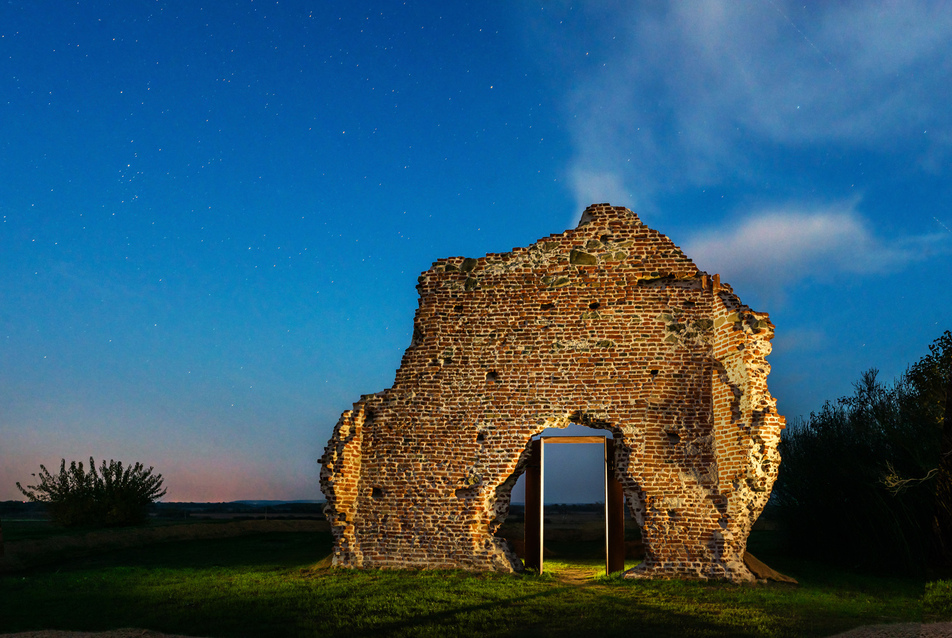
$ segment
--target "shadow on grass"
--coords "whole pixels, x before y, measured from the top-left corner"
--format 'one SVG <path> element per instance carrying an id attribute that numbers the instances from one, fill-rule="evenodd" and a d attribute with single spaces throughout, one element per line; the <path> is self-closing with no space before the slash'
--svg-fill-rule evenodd
<path id="1" fill-rule="evenodd" d="M 688 614 L 667 612 L 660 614 L 655 610 L 600 592 L 590 591 L 577 587 L 545 583 L 545 588 L 528 594 L 473 604 L 450 605 L 438 611 L 417 614 L 400 620 L 379 622 L 353 631 L 353 636 L 406 635 L 440 635 L 453 634 L 479 636 L 587 636 L 655 636 L 659 637 L 692 635 L 699 636 L 754 636 L 758 634 L 732 631 L 726 634 L 723 627 Z M 344 627 L 335 630 L 349 633 Z"/>
<path id="2" fill-rule="evenodd" d="M 312 567 L 332 549 L 330 533 L 282 533 L 208 541 L 172 542 L 0 577 L 0 632 L 52 629 L 97 631 L 130 626 L 196 636 L 406 636 L 429 635 L 488 636 L 530 635 L 579 636 L 825 636 L 864 624 L 918 620 L 922 608 L 907 584 L 894 581 L 870 581 L 836 574 L 798 588 L 663 581 L 600 579 L 584 586 L 565 585 L 552 576 L 422 571 L 316 570 Z"/>

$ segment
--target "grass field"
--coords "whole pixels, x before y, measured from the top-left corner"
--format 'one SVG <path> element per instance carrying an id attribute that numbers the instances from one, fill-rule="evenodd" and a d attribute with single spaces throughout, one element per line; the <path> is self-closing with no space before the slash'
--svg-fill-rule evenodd
<path id="1" fill-rule="evenodd" d="M 24 540 L 40 540 L 59 537 L 80 535 L 92 532 L 98 532 L 102 528 L 95 527 L 63 528 L 52 525 L 46 520 L 12 520 L 3 520 L 3 537 L 6 542 L 12 542 Z M 159 520 L 150 521 L 147 527 L 151 528 L 190 525 L 225 524 L 231 521 L 223 520 L 211 520 L 193 519 L 185 521 L 177 520 Z"/>
<path id="2" fill-rule="evenodd" d="M 524 635 L 729 636 L 826 636 L 864 624 L 923 620 L 923 583 L 915 580 L 860 576 L 769 554 L 769 539 L 753 537 L 752 546 L 760 543 L 763 560 L 800 580 L 800 586 L 778 585 L 739 586 L 694 582 L 632 581 L 596 576 L 578 584 L 561 579 L 562 570 L 590 570 L 596 575 L 604 560 L 576 543 L 554 544 L 543 575 L 478 574 L 452 571 L 427 572 L 330 570 L 313 567 L 331 551 L 330 533 L 301 532 L 165 543 L 65 561 L 59 564 L 0 576 L 0 633 L 44 629 L 97 631 L 129 626 L 196 636 L 446 636 Z M 930 587 L 931 620 L 951 619 L 952 587 Z"/>

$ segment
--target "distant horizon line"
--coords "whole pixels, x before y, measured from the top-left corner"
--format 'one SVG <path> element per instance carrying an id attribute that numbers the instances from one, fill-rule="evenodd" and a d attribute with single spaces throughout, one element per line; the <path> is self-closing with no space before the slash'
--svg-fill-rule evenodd
<path id="1" fill-rule="evenodd" d="M 277 504 L 313 504 L 326 503 L 326 499 L 283 500 L 239 499 L 241 500 L 223 501 L 156 501 L 156 504 L 224 504 L 256 504 L 260 505 Z M 544 502 L 544 505 L 604 505 L 604 501 L 579 501 L 575 502 L 557 501 Z M 509 505 L 516 505 L 525 506 L 525 501 L 511 501 Z"/>
<path id="2" fill-rule="evenodd" d="M 259 506 L 301 504 L 326 504 L 326 499 L 300 499 L 296 500 L 256 499 L 241 499 L 228 501 L 155 501 L 154 505 L 255 505 Z M 544 506 L 566 505 L 577 506 L 585 506 L 604 505 L 604 501 L 569 502 L 563 501 L 556 501 L 552 502 L 545 502 Z M 12 503 L 25 504 L 33 503 L 42 504 L 42 502 L 36 502 L 25 500 L 12 499 L 0 501 L 0 504 L 8 504 Z M 525 506 L 525 501 L 510 501 L 511 506 Z"/>

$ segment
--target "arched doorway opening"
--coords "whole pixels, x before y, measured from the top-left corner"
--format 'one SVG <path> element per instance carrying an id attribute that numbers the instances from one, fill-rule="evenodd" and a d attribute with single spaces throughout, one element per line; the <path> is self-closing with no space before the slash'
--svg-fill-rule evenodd
<path id="1" fill-rule="evenodd" d="M 614 440 L 603 436 L 542 436 L 530 441 L 529 461 L 525 474 L 525 567 L 542 573 L 544 569 L 543 551 L 545 530 L 544 507 L 545 446 L 571 444 L 602 445 L 604 460 L 605 558 L 606 574 L 623 571 L 625 566 L 624 490 L 616 475 L 615 466 Z"/>

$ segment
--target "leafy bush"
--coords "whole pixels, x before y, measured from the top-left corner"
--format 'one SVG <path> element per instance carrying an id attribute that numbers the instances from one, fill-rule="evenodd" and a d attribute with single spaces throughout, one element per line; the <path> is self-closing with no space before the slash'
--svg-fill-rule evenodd
<path id="1" fill-rule="evenodd" d="M 875 567 L 921 574 L 937 551 L 934 524 L 936 509 L 936 477 L 938 473 L 945 395 L 952 356 L 952 333 L 946 332 L 930 346 L 930 352 L 891 385 L 881 384 L 874 369 L 865 373 L 855 385 L 854 395 L 824 404 L 823 409 L 785 430 L 780 446 L 782 461 L 774 493 L 776 508 L 788 531 L 792 551 L 855 566 Z"/>
<path id="2" fill-rule="evenodd" d="M 51 474 L 44 465 L 40 466 L 39 483 L 25 488 L 17 481 L 16 486 L 30 501 L 45 503 L 52 522 L 65 527 L 83 526 L 121 526 L 137 524 L 146 521 L 149 504 L 165 495 L 166 490 L 162 489 L 163 478 L 160 473 L 153 475 L 153 467 L 146 468 L 140 463 L 124 466 L 121 461 L 103 461 L 98 471 L 94 460 L 90 457 L 89 472 L 85 470 L 82 462 L 71 462 L 68 470 L 63 458 L 58 475 Z"/>
<path id="3" fill-rule="evenodd" d="M 926 583 L 923 599 L 923 614 L 932 621 L 945 620 L 952 620 L 952 580 L 941 580 L 928 583 Z"/>

